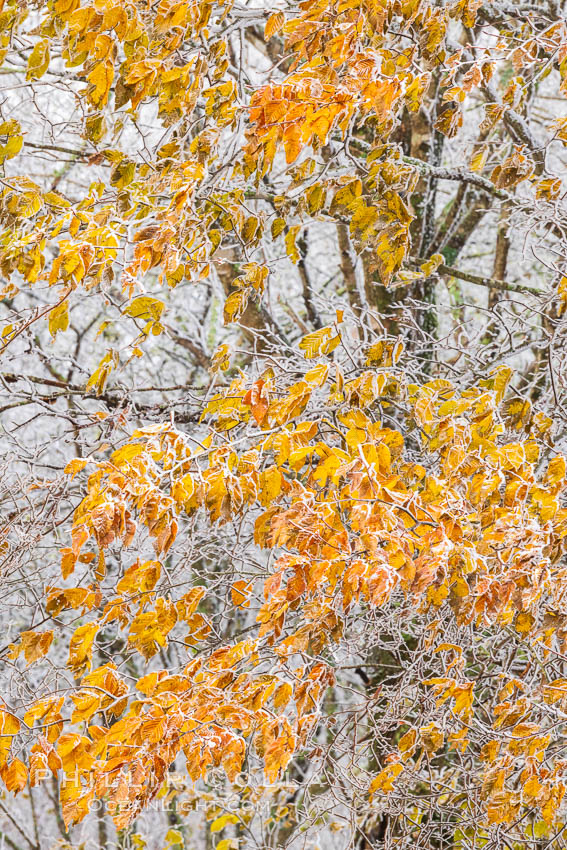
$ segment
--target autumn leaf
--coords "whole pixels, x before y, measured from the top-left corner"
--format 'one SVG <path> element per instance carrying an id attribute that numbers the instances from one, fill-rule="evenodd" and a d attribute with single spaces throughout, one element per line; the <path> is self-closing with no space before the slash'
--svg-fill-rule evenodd
<path id="1" fill-rule="evenodd" d="M 42 77 L 48 68 L 50 60 L 49 43 L 47 39 L 43 39 L 35 44 L 34 48 L 30 54 L 28 60 L 28 69 L 26 75 L 26 79 L 36 80 Z"/>
<path id="2" fill-rule="evenodd" d="M 65 300 L 51 310 L 49 314 L 49 330 L 52 336 L 55 337 L 59 331 L 66 331 L 69 325 L 69 316 L 68 301 Z"/>
<path id="3" fill-rule="evenodd" d="M 31 664 L 46 655 L 51 645 L 54 635 L 53 631 L 36 632 L 31 630 L 22 632 L 17 643 L 13 647 L 11 657 L 16 658 L 19 654 L 23 652 L 27 664 Z"/>
<path id="4" fill-rule="evenodd" d="M 389 765 L 385 768 L 372 780 L 369 791 L 371 797 L 378 792 L 389 793 L 394 790 L 396 778 L 403 772 L 403 767 L 400 763 Z"/>
<path id="5" fill-rule="evenodd" d="M 159 321 L 165 307 L 164 303 L 154 298 L 147 296 L 140 296 L 135 299 L 124 309 L 124 313 L 134 318 L 149 319 Z"/>
<path id="6" fill-rule="evenodd" d="M 211 824 L 210 831 L 214 833 L 220 831 L 228 824 L 234 824 L 239 822 L 238 816 L 228 813 L 230 814 L 224 814 L 215 819 Z"/>
<path id="7" fill-rule="evenodd" d="M 26 787 L 28 779 L 28 771 L 26 766 L 19 758 L 15 758 L 8 764 L 0 768 L 0 775 L 8 791 L 16 793 L 20 792 Z"/>
<path id="8" fill-rule="evenodd" d="M 283 12 L 273 12 L 268 18 L 265 26 L 264 37 L 267 42 L 270 39 L 282 29 L 285 22 L 285 17 Z"/>
<path id="9" fill-rule="evenodd" d="M 88 96 L 94 107 L 101 107 L 106 103 L 114 77 L 114 68 L 111 62 L 107 60 L 103 60 L 96 63 L 94 67 L 87 77 L 89 83 L 88 92 Z"/>
<path id="10" fill-rule="evenodd" d="M 92 622 L 78 627 L 73 634 L 69 646 L 69 650 L 68 665 L 72 670 L 75 676 L 81 675 L 91 664 L 94 639 L 100 627 L 98 623 Z"/>
<path id="11" fill-rule="evenodd" d="M 248 607 L 250 603 L 249 603 L 248 599 L 250 591 L 250 585 L 244 580 L 239 580 L 232 585 L 231 590 L 232 601 L 234 605 L 244 608 Z"/>

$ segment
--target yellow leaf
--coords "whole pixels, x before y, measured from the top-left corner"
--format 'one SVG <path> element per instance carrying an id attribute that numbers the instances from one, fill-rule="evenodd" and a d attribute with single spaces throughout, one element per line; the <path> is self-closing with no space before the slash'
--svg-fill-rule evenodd
<path id="1" fill-rule="evenodd" d="M 526 796 L 532 797 L 536 797 L 538 796 L 542 786 L 537 777 L 538 776 L 531 776 L 528 780 L 523 787 L 523 791 Z"/>
<path id="2" fill-rule="evenodd" d="M 29 189 L 18 193 L 9 194 L 5 203 L 8 210 L 15 216 L 19 218 L 31 218 L 40 210 L 43 205 L 43 199 L 39 192 L 34 188 Z"/>
<path id="3" fill-rule="evenodd" d="M 326 198 L 326 189 L 318 183 L 315 186 L 311 188 L 307 196 L 308 206 L 310 215 L 315 216 L 324 205 Z"/>
<path id="4" fill-rule="evenodd" d="M 53 191 L 48 191 L 44 196 L 44 202 L 48 205 L 54 207 L 66 208 L 72 205 L 71 203 L 63 197 L 57 193 Z"/>
<path id="5" fill-rule="evenodd" d="M 64 300 L 52 309 L 49 314 L 48 325 L 50 334 L 55 337 L 58 332 L 67 330 L 69 323 L 68 301 Z"/>
<path id="6" fill-rule="evenodd" d="M 414 750 L 417 734 L 415 729 L 410 729 L 407 733 L 403 735 L 398 744 L 398 748 L 401 753 L 404 760 L 410 757 Z"/>
<path id="7" fill-rule="evenodd" d="M 67 664 L 72 670 L 76 676 L 81 675 L 90 665 L 92 657 L 92 648 L 95 637 L 99 629 L 98 623 L 92 622 L 78 627 L 75 631 L 71 639 L 69 647 L 69 655 Z"/>
<path id="8" fill-rule="evenodd" d="M 14 736 L 20 729 L 21 725 L 19 719 L 7 711 L 0 709 L 0 735 L 5 736 Z"/>
<path id="9" fill-rule="evenodd" d="M 463 713 L 467 714 L 470 710 L 472 705 L 474 696 L 473 692 L 474 686 L 474 682 L 470 682 L 465 685 L 457 685 L 453 687 L 451 694 L 455 700 L 454 708 L 457 713 Z"/>
<path id="10" fill-rule="evenodd" d="M 238 320 L 246 308 L 248 301 L 249 295 L 246 290 L 237 290 L 229 295 L 225 302 L 224 309 L 224 318 L 225 324 Z"/>
<path id="11" fill-rule="evenodd" d="M 484 148 L 479 150 L 473 154 L 470 163 L 470 167 L 472 171 L 477 172 L 482 171 L 486 162 L 488 155 L 488 148 Z"/>
<path id="12" fill-rule="evenodd" d="M 111 456 L 111 462 L 118 467 L 124 464 L 128 464 L 137 457 L 144 452 L 144 446 L 139 443 L 130 443 L 115 451 Z"/>
<path id="13" fill-rule="evenodd" d="M 215 819 L 212 823 L 210 829 L 213 833 L 221 831 L 226 825 L 231 824 L 235 824 L 239 822 L 238 816 L 234 814 L 225 814 Z"/>
<path id="14" fill-rule="evenodd" d="M 86 384 L 86 390 L 95 389 L 99 396 L 103 391 L 107 380 L 113 367 L 117 364 L 118 360 L 116 353 L 111 351 L 104 356 L 99 365 Z"/>
<path id="15" fill-rule="evenodd" d="M 425 276 L 429 276 L 435 272 L 440 265 L 444 263 L 444 258 L 442 254 L 436 253 L 429 258 L 429 260 L 424 263 L 420 267 Z"/>
<path id="16" fill-rule="evenodd" d="M 296 239 L 301 226 L 294 226 L 290 227 L 285 237 L 285 241 L 286 251 L 288 256 L 294 264 L 298 263 L 301 258 L 296 246 Z"/>
<path id="17" fill-rule="evenodd" d="M 147 296 L 138 296 L 124 309 L 124 313 L 134 318 L 149 320 L 159 321 L 166 305 L 157 299 Z"/>
<path id="18" fill-rule="evenodd" d="M 126 570 L 124 575 L 119 581 L 116 586 L 117 592 L 130 594 L 137 593 L 145 593 L 153 589 L 159 580 L 161 573 L 161 565 L 159 561 L 149 561 L 142 563 L 137 561 Z"/>
<path id="19" fill-rule="evenodd" d="M 83 458 L 74 458 L 65 466 L 64 471 L 67 474 L 71 474 L 72 478 L 80 471 L 84 468 L 87 463 L 87 460 Z"/>
<path id="20" fill-rule="evenodd" d="M 286 162 L 289 164 L 295 161 L 301 152 L 302 146 L 301 142 L 302 132 L 301 126 L 297 123 L 292 123 L 287 128 L 284 133 L 283 141 L 286 158 Z"/>
<path id="21" fill-rule="evenodd" d="M 4 146 L 0 147 L 0 162 L 2 162 L 6 159 L 11 159 L 19 153 L 23 145 L 23 136 L 12 136 Z"/>
<path id="22" fill-rule="evenodd" d="M 15 657 L 23 651 L 25 659 L 28 664 L 32 663 L 45 655 L 49 649 L 53 639 L 53 631 L 37 632 L 31 630 L 22 632 L 11 656 Z"/>
<path id="23" fill-rule="evenodd" d="M 321 349 L 328 340 L 332 333 L 332 328 L 328 327 L 325 327 L 304 336 L 299 344 L 299 348 L 304 352 L 304 357 L 307 359 L 311 359 L 315 357 L 320 353 Z"/>
<path id="24" fill-rule="evenodd" d="M 285 707 L 288 703 L 292 695 L 293 691 L 291 684 L 284 682 L 278 686 L 274 694 L 273 702 L 276 710 Z"/>
<path id="25" fill-rule="evenodd" d="M 111 61 L 106 60 L 98 62 L 86 78 L 90 84 L 87 91 L 87 95 L 92 104 L 96 107 L 101 107 L 107 102 L 108 96 L 114 77 L 114 67 Z"/>
<path id="26" fill-rule="evenodd" d="M 564 456 L 558 456 L 549 461 L 547 472 L 545 476 L 546 484 L 555 485 L 561 482 L 564 482 L 566 474 L 566 462 Z"/>
<path id="27" fill-rule="evenodd" d="M 4 782 L 8 791 L 18 793 L 24 789 L 27 783 L 28 775 L 28 771 L 26 766 L 20 759 L 16 758 L 9 765 L 5 765 L 0 771 L 0 775 Z"/>
<path id="28" fill-rule="evenodd" d="M 250 583 L 245 580 L 236 580 L 231 587 L 231 593 L 232 601 L 235 606 L 245 608 L 249 606 L 248 598 L 250 594 Z"/>
<path id="29" fill-rule="evenodd" d="M 387 766 L 375 777 L 370 786 L 369 791 L 371 797 L 378 791 L 389 793 L 394 789 L 394 782 L 403 770 L 403 765 L 396 763 Z"/>
<path id="30" fill-rule="evenodd" d="M 515 627 L 517 632 L 523 636 L 528 635 L 535 621 L 534 618 L 530 612 L 520 612 L 516 618 Z"/>
<path id="31" fill-rule="evenodd" d="M 435 128 L 449 138 L 453 138 L 461 127 L 463 122 L 463 113 L 456 103 L 449 103 L 434 123 Z"/>
<path id="32" fill-rule="evenodd" d="M 9 119 L 11 120 L 0 123 L 0 136 L 7 136 L 6 143 L 0 143 L 0 165 L 7 159 L 11 159 L 19 153 L 23 145 L 23 137 L 20 124 L 15 119 Z"/>
<path id="33" fill-rule="evenodd" d="M 259 224 L 258 218 L 254 216 L 250 216 L 246 221 L 242 229 L 241 235 L 244 242 L 246 243 L 251 242 L 254 238 L 257 232 Z"/>
<path id="34" fill-rule="evenodd" d="M 259 488 L 258 499 L 263 506 L 268 507 L 280 495 L 282 487 L 282 476 L 279 470 L 276 466 L 270 466 L 261 472 L 259 478 Z"/>
<path id="35" fill-rule="evenodd" d="M 468 731 L 466 727 L 449 735 L 449 745 L 451 749 L 457 750 L 464 753 L 469 744 L 469 740 L 466 736 Z"/>
<path id="36" fill-rule="evenodd" d="M 72 711 L 71 719 L 73 723 L 77 723 L 87 721 L 100 709 L 102 699 L 101 695 L 90 692 L 83 692 L 78 694 L 73 694 L 71 698 L 76 708 Z"/>
<path id="37" fill-rule="evenodd" d="M 500 748 L 500 743 L 496 740 L 492 740 L 484 744 L 480 752 L 480 758 L 485 761 L 491 764 L 495 762 L 499 752 Z"/>
<path id="38" fill-rule="evenodd" d="M 273 239 L 277 238 L 284 230 L 286 226 L 286 222 L 284 218 L 278 217 L 273 222 L 271 228 L 271 234 Z"/>
<path id="39" fill-rule="evenodd" d="M 226 344 L 221 344 L 214 353 L 211 360 L 211 366 L 210 368 L 211 372 L 216 373 L 220 370 L 227 371 L 230 366 L 230 347 Z"/>
<path id="40" fill-rule="evenodd" d="M 267 19 L 264 32 L 265 41 L 270 40 L 276 33 L 280 32 L 284 25 L 285 21 L 285 17 L 283 12 L 279 11 L 271 14 Z"/>
<path id="41" fill-rule="evenodd" d="M 420 727 L 419 733 L 421 742 L 422 742 L 427 753 L 430 755 L 438 751 L 443 746 L 444 740 L 444 735 L 440 728 L 435 723 L 431 723 L 426 726 Z"/>
<path id="42" fill-rule="evenodd" d="M 36 80 L 43 76 L 49 65 L 50 58 L 49 49 L 49 42 L 47 38 L 37 42 L 28 59 L 28 67 L 26 75 L 26 79 L 31 80 Z"/>
<path id="43" fill-rule="evenodd" d="M 91 753 L 92 741 L 86 737 L 75 733 L 65 733 L 58 738 L 57 747 L 57 751 L 61 761 L 63 769 L 67 775 L 76 774 L 77 770 L 88 769 L 90 768 L 94 760 Z"/>
<path id="44" fill-rule="evenodd" d="M 549 704 L 553 704 L 567 697 L 567 679 L 561 678 L 563 679 L 557 679 L 544 686 L 543 693 L 545 702 Z"/>
<path id="45" fill-rule="evenodd" d="M 304 377 L 304 380 L 308 383 L 320 387 L 324 384 L 328 374 L 329 368 L 327 364 L 320 364 L 307 372 Z"/>

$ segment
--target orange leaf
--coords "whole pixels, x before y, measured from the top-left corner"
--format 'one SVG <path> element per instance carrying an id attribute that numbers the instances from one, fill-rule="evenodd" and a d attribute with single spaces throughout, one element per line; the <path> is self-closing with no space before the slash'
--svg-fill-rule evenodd
<path id="1" fill-rule="evenodd" d="M 283 12 L 279 11 L 271 14 L 268 18 L 265 26 L 264 35 L 265 41 L 270 40 L 276 33 L 280 32 L 284 25 L 285 21 L 285 17 Z"/>
<path id="2" fill-rule="evenodd" d="M 8 791 L 18 793 L 24 789 L 27 783 L 28 775 L 28 771 L 26 766 L 20 759 L 16 758 L 9 765 L 5 765 L 0 771 L 0 775 L 4 782 Z"/>

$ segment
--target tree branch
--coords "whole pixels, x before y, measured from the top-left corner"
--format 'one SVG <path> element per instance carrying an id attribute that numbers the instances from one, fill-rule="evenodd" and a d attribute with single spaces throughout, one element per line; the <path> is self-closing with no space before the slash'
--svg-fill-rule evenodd
<path id="1" fill-rule="evenodd" d="M 493 289 L 503 291 L 509 291 L 523 294 L 542 295 L 542 290 L 523 284 L 517 284 L 489 277 L 485 277 L 473 274 L 444 264 L 440 264 L 437 269 L 437 273 L 445 274 L 467 282 Z M 426 258 L 412 258 L 411 262 L 417 265 L 427 262 Z"/>
<path id="2" fill-rule="evenodd" d="M 323 326 L 314 304 L 312 296 L 313 292 L 313 287 L 306 266 L 305 261 L 307 254 L 307 242 L 305 237 L 301 237 L 297 242 L 300 258 L 297 264 L 302 284 L 302 292 L 306 310 L 309 319 L 312 325 L 315 329 L 319 329 Z"/>

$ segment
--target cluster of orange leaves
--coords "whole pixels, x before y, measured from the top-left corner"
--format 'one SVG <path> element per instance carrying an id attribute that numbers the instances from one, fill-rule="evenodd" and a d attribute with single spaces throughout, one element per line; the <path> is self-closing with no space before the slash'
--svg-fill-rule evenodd
<path id="1" fill-rule="evenodd" d="M 90 617 L 70 638 L 68 664 L 79 682 L 71 697 L 71 724 L 86 724 L 86 734 L 70 731 L 63 719 L 63 697 L 42 699 L 28 710 L 22 724 L 38 737 L 30 752 L 29 780 L 33 786 L 44 769 L 65 771 L 61 800 L 67 823 L 83 818 L 94 795 L 106 797 L 119 825 L 123 825 L 158 792 L 171 762 L 183 751 L 191 778 L 203 777 L 210 766 L 222 765 L 231 779 L 240 771 L 249 739 L 264 761 L 267 778 L 273 781 L 316 725 L 321 701 L 333 671 L 320 661 L 289 676 L 289 664 L 303 652 L 317 656 L 325 646 L 340 641 L 346 617 L 359 606 L 383 607 L 399 589 L 425 613 L 450 604 L 459 623 L 512 625 L 519 634 L 550 641 L 555 631 L 540 624 L 538 609 L 543 594 L 559 599 L 564 589 L 567 510 L 559 500 L 566 483 L 564 458 L 557 455 L 539 475 L 539 440 L 551 424 L 516 398 L 504 399 L 511 372 L 503 367 L 478 386 L 460 393 L 446 380 L 408 386 L 394 361 L 401 355 L 380 343 L 368 351 L 374 366 L 348 379 L 324 351 L 330 336 L 322 330 L 301 343 L 305 356 L 322 360 L 293 385 L 270 371 L 251 385 L 244 376 L 210 401 L 205 413 L 219 430 L 246 428 L 247 446 L 241 451 L 206 438 L 195 452 L 186 437 L 170 423 L 143 429 L 106 461 L 91 461 L 86 495 L 75 514 L 72 545 L 62 555 L 63 575 L 69 579 L 79 562 L 93 571 L 93 584 L 48 590 L 47 610 L 54 614 L 75 609 Z M 222 649 L 207 649 L 208 617 L 197 610 L 207 588 L 195 586 L 175 603 L 157 592 L 162 561 L 135 562 L 124 573 L 100 612 L 105 550 L 118 545 L 126 550 L 142 530 L 152 538 L 158 560 L 171 548 L 181 523 L 202 510 L 216 524 L 253 513 L 257 545 L 281 552 L 264 583 L 264 602 L 257 608 L 257 636 Z M 151 672 L 135 685 L 142 696 L 132 696 L 112 663 L 91 671 L 93 644 L 99 631 L 112 621 L 126 630 L 128 644 L 147 660 L 167 644 L 177 625 L 188 630 L 184 646 L 201 650 L 179 675 Z M 509 727 L 543 810 L 555 793 L 533 758 L 550 742 L 536 723 L 523 735 L 521 699 L 511 702 L 506 687 L 494 725 Z M 441 704 L 452 697 L 455 714 L 469 720 L 474 707 L 474 683 L 462 679 L 456 664 L 455 675 L 422 683 L 436 692 Z M 21 790 L 29 777 L 25 763 L 8 755 L 21 722 L 4 710 L 2 775 L 9 790 Z M 377 404 L 404 406 L 422 447 L 423 463 L 414 462 L 401 430 L 383 425 L 371 412 Z M 489 799 L 493 818 L 516 809 L 502 802 L 504 768 L 492 750 L 486 761 L 502 775 Z M 49 638 L 25 634 L 13 651 L 33 660 L 49 650 Z M 302 417 L 314 389 L 325 394 L 330 416 L 315 421 Z M 403 769 L 403 761 L 385 767 L 370 790 L 387 793 Z M 551 703 L 567 698 L 565 685 L 546 685 L 545 699 Z M 249 588 L 239 581 L 232 590 L 232 604 L 248 604 Z M 79 475 L 87 461 L 71 461 L 67 472 Z M 258 672 L 260 661 L 269 658 L 271 673 Z M 403 759 L 416 749 L 406 738 Z M 92 725 L 96 713 L 107 721 Z"/>

